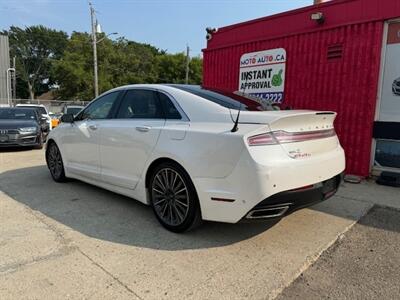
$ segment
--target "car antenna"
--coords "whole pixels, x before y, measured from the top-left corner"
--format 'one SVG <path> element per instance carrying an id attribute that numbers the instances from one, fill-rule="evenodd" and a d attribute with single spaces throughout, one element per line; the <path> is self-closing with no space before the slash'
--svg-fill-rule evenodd
<path id="1" fill-rule="evenodd" d="M 234 124 L 233 129 L 232 127 L 231 132 L 236 132 L 238 129 L 239 120 L 240 114 L 242 107 L 242 102 L 240 102 L 239 110 L 235 121 Z M 246 75 L 246 79 L 242 93 L 243 94 L 245 94 L 246 86 L 247 88 L 247 81 L 248 77 Z"/>

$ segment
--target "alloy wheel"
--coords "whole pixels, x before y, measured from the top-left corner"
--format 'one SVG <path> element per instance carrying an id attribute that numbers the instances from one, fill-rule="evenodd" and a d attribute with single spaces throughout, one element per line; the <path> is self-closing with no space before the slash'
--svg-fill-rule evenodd
<path id="1" fill-rule="evenodd" d="M 185 221 L 189 211 L 189 192 L 184 180 L 178 172 L 170 168 L 162 168 L 155 174 L 151 189 L 154 209 L 157 215 L 162 221 L 171 226 L 179 226 Z"/>
<path id="2" fill-rule="evenodd" d="M 53 144 L 49 148 L 48 153 L 48 158 L 47 156 L 48 166 L 50 170 L 50 171 L 54 178 L 60 178 L 62 174 L 63 170 L 63 167 L 61 154 L 57 146 Z"/>

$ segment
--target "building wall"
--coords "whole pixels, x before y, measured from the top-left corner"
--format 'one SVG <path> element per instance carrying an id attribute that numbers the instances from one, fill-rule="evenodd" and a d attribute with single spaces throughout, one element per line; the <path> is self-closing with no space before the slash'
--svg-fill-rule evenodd
<path id="1" fill-rule="evenodd" d="M 239 59 L 243 53 L 279 48 L 285 48 L 287 53 L 284 106 L 300 109 L 332 110 L 339 113 L 335 123 L 336 130 L 346 153 L 347 163 L 346 172 L 365 176 L 369 175 L 372 134 L 372 129 L 376 104 L 384 22 L 380 20 L 351 24 L 269 39 L 267 38 L 234 44 L 224 47 L 219 46 L 214 48 L 210 47 L 204 50 L 204 69 L 203 82 L 204 86 L 234 91 L 238 89 L 239 65 Z M 338 47 L 342 49 L 341 57 L 328 60 L 328 47 Z"/>
<path id="2" fill-rule="evenodd" d="M 365 23 L 400 18 L 400 0 L 333 0 L 317 5 L 313 5 L 298 9 L 274 15 L 248 21 L 220 28 L 216 34 L 213 34 L 213 38 L 207 42 L 207 50 L 226 47 L 246 42 L 257 41 L 278 38 L 283 36 L 296 35 L 306 32 L 317 31 L 334 28 L 340 26 L 359 23 Z M 311 13 L 322 12 L 325 18 L 325 21 L 321 26 L 311 19 Z"/>
<path id="3" fill-rule="evenodd" d="M 7 76 L 7 70 L 10 66 L 9 49 L 8 36 L 0 35 L 0 105 L 2 104 L 6 104 L 7 102 L 7 79 L 6 74 Z"/>

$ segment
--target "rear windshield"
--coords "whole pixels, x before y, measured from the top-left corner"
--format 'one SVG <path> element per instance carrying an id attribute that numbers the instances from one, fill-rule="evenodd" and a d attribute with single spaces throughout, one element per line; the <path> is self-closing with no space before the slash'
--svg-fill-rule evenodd
<path id="1" fill-rule="evenodd" d="M 240 93 L 235 93 L 218 90 L 211 89 L 207 89 L 200 86 L 194 85 L 169 85 L 176 88 L 196 95 L 230 109 L 238 109 L 242 110 L 253 111 L 272 110 L 273 109 L 262 105 L 261 102 L 251 98 L 251 96 L 244 95 L 240 95 Z"/>
<path id="2" fill-rule="evenodd" d="M 0 109 L 0 119 L 19 120 L 17 119 L 24 120 L 34 120 L 36 119 L 35 112 L 33 109 Z"/>

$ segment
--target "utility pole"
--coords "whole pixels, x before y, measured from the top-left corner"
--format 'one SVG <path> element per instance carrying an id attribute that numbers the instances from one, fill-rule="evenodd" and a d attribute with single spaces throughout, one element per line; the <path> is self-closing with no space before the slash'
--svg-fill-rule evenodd
<path id="1" fill-rule="evenodd" d="M 98 87 L 98 71 L 97 52 L 97 44 L 96 27 L 97 19 L 96 21 L 95 11 L 93 7 L 91 2 L 89 2 L 91 18 L 92 36 L 93 57 L 94 77 L 94 90 L 95 96 L 96 98 L 99 94 Z"/>
<path id="2" fill-rule="evenodd" d="M 189 52 L 190 50 L 189 45 L 187 45 L 186 50 L 186 72 L 185 83 L 188 84 L 189 82 L 189 67 L 190 59 Z"/>

